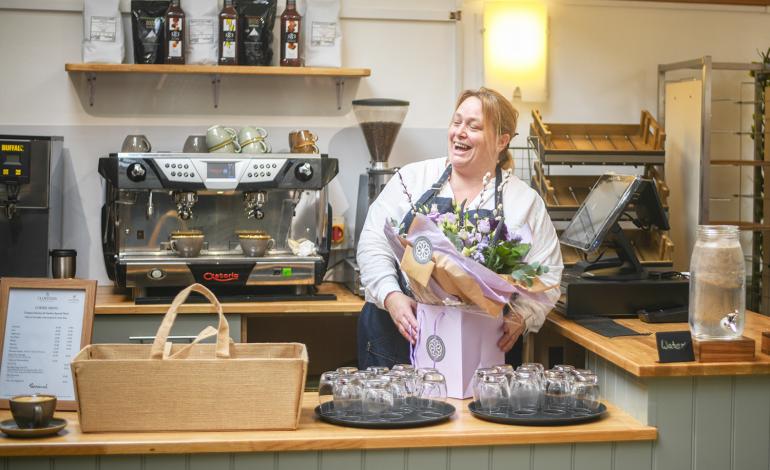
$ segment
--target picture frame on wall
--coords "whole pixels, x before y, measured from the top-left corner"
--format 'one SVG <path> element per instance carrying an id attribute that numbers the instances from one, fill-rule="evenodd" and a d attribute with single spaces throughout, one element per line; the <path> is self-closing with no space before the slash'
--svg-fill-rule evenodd
<path id="1" fill-rule="evenodd" d="M 97 284 L 96 280 L 31 278 L 1 278 L 0 283 L 0 409 L 9 409 L 9 397 L 39 393 L 57 396 L 57 410 L 73 411 L 78 409 L 70 366 L 71 359 L 91 341 Z"/>

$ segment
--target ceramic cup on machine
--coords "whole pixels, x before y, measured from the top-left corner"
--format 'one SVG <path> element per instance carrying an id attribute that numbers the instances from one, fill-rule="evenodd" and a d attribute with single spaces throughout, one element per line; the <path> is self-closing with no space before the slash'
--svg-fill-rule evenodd
<path id="1" fill-rule="evenodd" d="M 202 232 L 197 230 L 189 230 L 185 231 L 175 231 L 170 234 L 170 246 L 172 250 L 181 256 L 189 258 L 198 256 L 203 246 L 204 236 Z"/>
<path id="2" fill-rule="evenodd" d="M 255 257 L 263 257 L 267 251 L 273 247 L 275 241 L 266 232 L 259 230 L 255 230 L 253 231 L 238 231 L 237 233 L 242 250 L 246 256 Z"/>
<path id="3" fill-rule="evenodd" d="M 151 145 L 148 139 L 143 135 L 128 135 L 124 140 L 121 148 L 121 152 L 126 153 L 146 153 L 151 151 Z"/>
<path id="4" fill-rule="evenodd" d="M 309 130 L 297 130 L 289 133 L 289 144 L 291 149 L 291 153 L 321 153 L 316 143 L 319 138 Z"/>
<path id="5" fill-rule="evenodd" d="M 267 153 L 271 152 L 271 146 L 266 140 L 268 133 L 264 128 L 247 126 L 241 129 L 238 136 L 238 140 L 241 146 L 242 153 L 255 154 Z"/>
<path id="6" fill-rule="evenodd" d="M 241 148 L 237 138 L 237 134 L 234 129 L 225 127 L 220 125 L 214 125 L 207 130 L 206 141 L 208 151 L 212 153 L 236 153 L 240 152 Z"/>
<path id="7" fill-rule="evenodd" d="M 183 153 L 208 153 L 207 139 L 205 135 L 189 135 L 186 140 L 183 147 Z"/>

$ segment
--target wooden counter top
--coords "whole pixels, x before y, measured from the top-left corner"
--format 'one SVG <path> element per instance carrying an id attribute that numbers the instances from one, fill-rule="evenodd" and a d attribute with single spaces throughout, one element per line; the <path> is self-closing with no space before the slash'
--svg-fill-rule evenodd
<path id="1" fill-rule="evenodd" d="M 359 313 L 364 304 L 364 300 L 355 295 L 344 286 L 336 283 L 323 283 L 319 288 L 319 293 L 326 294 L 335 294 L 338 299 L 333 301 L 325 300 L 282 301 L 272 302 L 253 302 L 223 303 L 224 313 L 255 314 L 300 313 L 326 314 L 331 313 Z M 95 314 L 164 314 L 169 306 L 164 304 L 136 305 L 128 292 L 114 289 L 110 286 L 102 286 L 97 289 Z M 213 308 L 207 304 L 187 304 L 180 309 L 178 313 L 214 313 Z"/>
<path id="2" fill-rule="evenodd" d="M 471 416 L 467 408 L 468 401 L 451 400 L 458 412 L 447 422 L 430 427 L 396 430 L 374 430 L 339 427 L 322 422 L 315 417 L 313 409 L 317 404 L 317 394 L 308 391 L 305 395 L 299 429 L 295 431 L 180 432 L 150 433 L 80 433 L 76 412 L 58 412 L 57 416 L 68 420 L 68 427 L 55 437 L 28 439 L 0 437 L 0 456 L 52 456 L 142 454 L 164 454 L 294 451 L 401 448 L 528 444 L 549 444 L 582 442 L 647 441 L 656 439 L 658 433 L 654 427 L 643 425 L 611 404 L 607 404 L 610 415 L 596 422 L 570 426 L 542 427 L 508 426 L 479 420 Z M 8 419 L 11 414 L 7 411 L 0 411 L 0 418 Z"/>
<path id="3" fill-rule="evenodd" d="M 658 357 L 654 333 L 669 331 L 686 331 L 690 329 L 687 323 L 662 323 L 656 324 L 644 323 L 637 319 L 616 319 L 617 322 L 640 333 L 648 332 L 653 334 L 642 336 L 632 336 L 608 338 L 591 331 L 553 311 L 547 318 L 547 327 L 638 377 L 706 376 L 727 375 L 747 375 L 770 374 L 770 356 L 761 353 L 761 335 L 763 331 L 770 331 L 770 318 L 751 312 L 746 312 L 746 325 L 743 335 L 754 339 L 756 343 L 755 361 L 711 363 L 689 362 L 661 364 L 657 362 Z"/>

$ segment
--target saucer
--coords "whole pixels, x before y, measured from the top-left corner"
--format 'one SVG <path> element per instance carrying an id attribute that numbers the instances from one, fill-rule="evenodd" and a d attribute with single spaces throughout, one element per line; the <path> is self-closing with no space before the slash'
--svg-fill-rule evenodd
<path id="1" fill-rule="evenodd" d="M 13 419 L 5 420 L 0 423 L 0 431 L 12 437 L 43 437 L 56 434 L 66 427 L 67 423 L 66 419 L 52 418 L 48 426 L 40 428 L 19 428 L 17 424 Z"/>

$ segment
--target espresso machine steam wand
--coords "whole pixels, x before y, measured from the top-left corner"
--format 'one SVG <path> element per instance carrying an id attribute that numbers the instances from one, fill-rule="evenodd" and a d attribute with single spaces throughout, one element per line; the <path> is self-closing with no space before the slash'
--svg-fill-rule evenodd
<path id="1" fill-rule="evenodd" d="M 197 203 L 198 199 L 197 193 L 188 191 L 175 191 L 177 192 L 172 192 L 173 198 L 177 206 L 177 213 L 179 218 L 183 220 L 189 220 L 193 215 L 192 208 Z"/>

